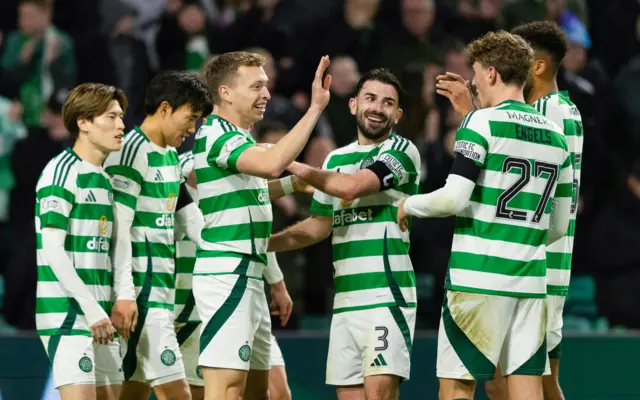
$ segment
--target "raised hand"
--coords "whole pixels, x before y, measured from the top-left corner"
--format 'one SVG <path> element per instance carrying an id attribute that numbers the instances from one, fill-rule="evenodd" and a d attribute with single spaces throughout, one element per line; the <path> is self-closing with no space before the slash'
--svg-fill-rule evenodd
<path id="1" fill-rule="evenodd" d="M 314 80 L 312 84 L 311 102 L 310 107 L 314 107 L 321 111 L 328 105 L 330 98 L 330 88 L 332 79 L 331 75 L 323 76 L 330 63 L 329 56 L 323 56 L 321 59 L 316 71 Z"/>

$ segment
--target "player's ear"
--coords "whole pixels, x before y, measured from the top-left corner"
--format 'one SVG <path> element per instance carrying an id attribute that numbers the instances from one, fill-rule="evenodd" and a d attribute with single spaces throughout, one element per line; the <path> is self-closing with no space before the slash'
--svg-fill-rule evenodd
<path id="1" fill-rule="evenodd" d="M 86 118 L 80 117 L 77 119 L 77 125 L 80 133 L 81 132 L 87 132 L 89 129 L 89 124 L 92 122 Z"/>
<path id="2" fill-rule="evenodd" d="M 220 85 L 218 89 L 218 94 L 219 96 L 224 102 L 231 103 L 231 94 L 228 87 L 224 85 Z"/>
<path id="3" fill-rule="evenodd" d="M 539 76 L 540 76 L 546 71 L 547 67 L 547 62 L 543 60 L 534 60 L 533 69 L 534 75 Z"/>
<path id="4" fill-rule="evenodd" d="M 401 108 L 397 108 L 399 109 L 395 112 L 394 121 L 395 124 L 399 124 L 398 123 L 403 115 L 403 110 Z"/>
<path id="5" fill-rule="evenodd" d="M 351 114 L 355 116 L 356 114 L 357 103 L 357 99 L 355 98 L 350 98 L 349 102 L 349 106 Z"/>
<path id="6" fill-rule="evenodd" d="M 170 104 L 166 101 L 162 101 L 159 106 L 157 110 L 161 113 L 159 114 L 164 117 L 164 116 L 171 115 L 173 111 L 173 110 Z"/>

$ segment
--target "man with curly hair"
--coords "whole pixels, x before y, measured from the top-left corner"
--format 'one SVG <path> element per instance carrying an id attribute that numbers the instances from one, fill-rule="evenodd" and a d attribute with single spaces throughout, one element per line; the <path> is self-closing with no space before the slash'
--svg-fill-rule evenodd
<path id="1" fill-rule="evenodd" d="M 403 228 L 408 215 L 423 217 L 440 217 L 457 215 L 438 340 L 437 376 L 440 380 L 440 399 L 473 399 L 476 380 L 492 380 L 499 362 L 506 379 L 509 399 L 543 399 L 541 375 L 549 372 L 546 341 L 547 310 L 545 246 L 563 237 L 569 224 L 573 179 L 571 155 L 561 128 L 525 102 L 523 91 L 533 61 L 534 51 L 522 37 L 501 31 L 489 33 L 468 45 L 467 53 L 475 74 L 472 84 L 480 109 L 467 113 L 457 133 L 454 148 L 456 156 L 445 187 L 429 194 L 408 197 L 398 210 L 398 221 Z"/>

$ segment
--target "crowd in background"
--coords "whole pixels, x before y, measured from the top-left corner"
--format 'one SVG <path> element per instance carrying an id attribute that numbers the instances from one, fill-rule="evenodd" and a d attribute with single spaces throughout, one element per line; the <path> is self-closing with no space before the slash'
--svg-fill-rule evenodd
<path id="1" fill-rule="evenodd" d="M 323 54 L 331 55 L 332 98 L 300 160 L 320 167 L 327 153 L 356 139 L 357 129 L 347 103 L 362 72 L 375 67 L 387 67 L 399 77 L 406 91 L 402 107 L 406 112 L 396 131 L 416 143 L 422 155 L 421 192 L 426 193 L 443 186 L 453 159 L 453 142 L 460 120 L 445 98 L 435 94 L 435 77 L 444 70 L 473 78 L 464 51 L 465 44 L 491 30 L 512 28 L 519 24 L 542 19 L 556 20 L 568 36 L 569 50 L 558 77 L 560 90 L 567 90 L 582 114 L 585 135 L 582 180 L 574 252 L 572 294 L 589 292 L 589 282 L 595 282 L 594 305 L 574 309 L 589 317 L 605 317 L 610 326 L 640 327 L 640 159 L 640 2 L 634 0 L 135 0 L 1 0 L 0 5 L 0 274 L 5 278 L 1 314 L 10 325 L 26 330 L 34 328 L 36 270 L 34 216 L 35 185 L 41 171 L 50 159 L 68 145 L 68 135 L 62 123 L 61 106 L 69 90 L 78 83 L 92 81 L 115 85 L 126 91 L 130 104 L 125 120 L 128 129 L 141 122 L 146 85 L 157 71 L 167 69 L 198 71 L 211 56 L 228 51 L 249 49 L 265 56 L 271 97 L 264 120 L 253 129 L 258 141 L 275 142 L 295 124 L 308 105 L 310 85 L 317 62 Z M 453 229 L 453 218 L 413 221 L 411 254 L 418 281 L 418 329 L 437 327 Z M 277 255 L 296 306 L 290 329 L 313 327 L 312 318 L 330 316 L 332 297 L 331 239 L 308 249 Z M 289 195 L 274 204 L 274 232 L 306 216 L 310 197 Z M 180 151 L 191 148 L 189 140 Z"/>

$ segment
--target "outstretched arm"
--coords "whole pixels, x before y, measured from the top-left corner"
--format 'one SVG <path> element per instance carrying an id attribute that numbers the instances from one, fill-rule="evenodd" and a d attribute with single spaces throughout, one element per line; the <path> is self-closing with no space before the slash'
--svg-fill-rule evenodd
<path id="1" fill-rule="evenodd" d="M 333 218 L 329 216 L 310 215 L 310 217 L 270 237 L 268 251 L 271 252 L 290 251 L 310 246 L 328 237 L 332 230 L 333 222 Z"/>
<path id="2" fill-rule="evenodd" d="M 311 104 L 308 110 L 291 131 L 275 144 L 267 149 L 254 146 L 245 150 L 238 156 L 236 166 L 239 171 L 250 175 L 268 178 L 277 178 L 299 155 L 307 144 L 309 137 L 323 110 L 327 106 L 330 97 L 329 90 L 331 82 L 331 75 L 323 76 L 330 62 L 328 56 L 324 56 L 319 63 L 312 86 Z"/>
<path id="3" fill-rule="evenodd" d="M 373 171 L 369 169 L 363 169 L 354 174 L 347 174 L 315 168 L 305 164 L 295 162 L 290 165 L 288 169 L 295 175 L 326 194 L 346 200 L 351 200 L 380 192 L 381 182 L 377 174 Z"/>

